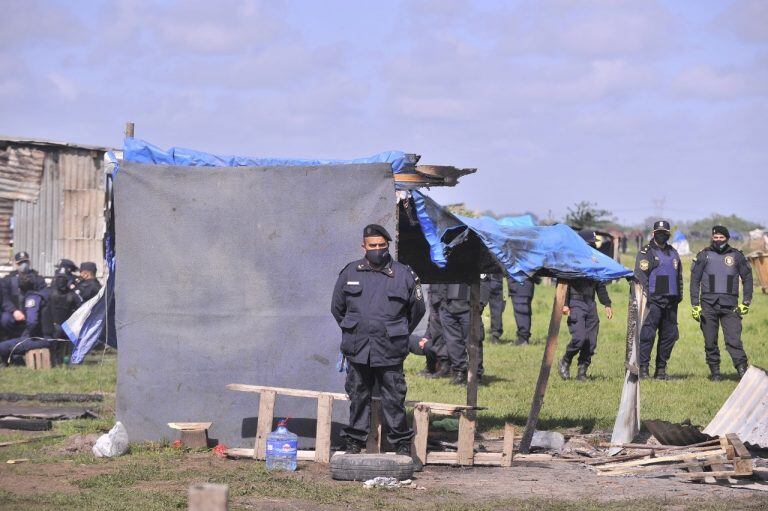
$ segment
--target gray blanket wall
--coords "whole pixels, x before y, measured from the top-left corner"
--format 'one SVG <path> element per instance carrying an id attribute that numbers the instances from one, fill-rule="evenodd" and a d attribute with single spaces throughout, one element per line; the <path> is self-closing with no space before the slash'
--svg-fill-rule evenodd
<path id="1" fill-rule="evenodd" d="M 123 162 L 115 181 L 116 241 L 116 323 L 119 342 L 117 401 L 117 418 L 126 426 L 131 441 L 174 439 L 178 433 L 167 426 L 167 422 L 214 421 L 208 435 L 232 447 L 253 447 L 259 395 L 226 390 L 228 382 L 343 392 L 345 375 L 336 371 L 340 332 L 330 313 L 331 292 L 339 272 L 345 264 L 362 256 L 362 227 L 377 222 L 394 234 L 396 209 L 393 178 L 389 165 L 379 164 L 296 167 L 215 168 L 142 165 Z M 277 396 L 275 417 L 290 416 L 289 429 L 302 436 L 300 445 L 307 446 L 314 434 L 315 400 Z M 347 402 L 334 403 L 334 434 L 346 422 Z"/>

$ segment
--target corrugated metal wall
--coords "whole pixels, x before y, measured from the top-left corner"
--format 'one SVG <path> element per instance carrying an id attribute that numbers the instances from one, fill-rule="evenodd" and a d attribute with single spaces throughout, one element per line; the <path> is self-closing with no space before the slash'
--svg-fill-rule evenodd
<path id="1" fill-rule="evenodd" d="M 58 151 L 50 150 L 46 152 L 43 167 L 43 174 L 38 202 L 14 201 L 14 252 L 27 251 L 30 255 L 32 267 L 45 276 L 53 275 L 55 265 L 60 257 L 57 248 L 58 231 L 61 206 L 61 190 L 59 179 Z"/>
<path id="2" fill-rule="evenodd" d="M 11 219 L 14 208 L 14 202 L 12 199 L 0 198 L 0 265 L 10 259 L 12 250 L 11 245 L 12 240 Z"/>
<path id="3" fill-rule="evenodd" d="M 102 165 L 103 153 L 85 149 L 50 147 L 46 151 L 40 195 L 36 203 L 18 201 L 14 202 L 14 251 L 25 250 L 30 253 L 32 266 L 47 277 L 53 274 L 55 265 L 60 258 L 68 258 L 79 264 L 84 261 L 94 261 L 99 269 L 99 274 L 103 273 L 103 245 L 104 222 L 103 211 L 104 199 Z"/>

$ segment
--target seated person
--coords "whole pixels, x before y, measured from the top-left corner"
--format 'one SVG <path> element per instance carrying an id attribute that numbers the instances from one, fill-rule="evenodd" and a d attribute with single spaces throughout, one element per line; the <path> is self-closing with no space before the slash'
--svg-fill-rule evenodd
<path id="1" fill-rule="evenodd" d="M 31 349 L 50 348 L 50 342 L 44 333 L 44 317 L 49 316 L 48 311 L 50 291 L 48 288 L 42 289 L 36 289 L 37 284 L 35 275 L 29 272 L 19 272 L 18 277 L 18 284 L 20 291 L 24 297 L 23 302 L 23 311 L 25 318 L 24 328 L 20 335 L 16 338 L 0 342 L 0 358 L 5 363 L 11 363 L 11 356 L 23 355 Z"/>

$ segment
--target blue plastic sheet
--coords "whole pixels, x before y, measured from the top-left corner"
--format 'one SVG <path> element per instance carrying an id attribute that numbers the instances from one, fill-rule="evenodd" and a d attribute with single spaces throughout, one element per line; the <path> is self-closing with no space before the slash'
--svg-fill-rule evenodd
<path id="1" fill-rule="evenodd" d="M 532 215 L 526 214 L 527 215 L 515 216 L 510 216 L 504 217 L 498 220 L 498 223 L 504 226 L 511 227 L 531 227 L 535 225 Z"/>
<path id="2" fill-rule="evenodd" d="M 177 147 L 172 147 L 166 151 L 145 141 L 134 138 L 126 138 L 124 145 L 124 160 L 138 163 L 174 165 L 181 166 L 208 166 L 212 167 L 231 166 L 310 166 L 340 164 L 390 163 L 395 174 L 401 172 L 407 160 L 405 153 L 401 151 L 388 151 L 379 153 L 372 156 L 347 160 L 315 159 L 265 158 L 259 158 L 225 155 L 218 155 Z"/>
<path id="3" fill-rule="evenodd" d="M 583 278 L 605 281 L 633 276 L 633 272 L 619 263 L 587 245 L 581 237 L 567 225 L 515 227 L 506 226 L 491 217 L 470 218 L 452 214 L 428 197 L 414 190 L 412 194 L 422 230 L 429 244 L 432 261 L 441 269 L 446 266 L 451 247 L 442 241 L 446 233 L 458 230 L 473 232 L 494 256 L 509 277 L 520 282 L 542 270 L 555 277 L 564 279 Z"/>

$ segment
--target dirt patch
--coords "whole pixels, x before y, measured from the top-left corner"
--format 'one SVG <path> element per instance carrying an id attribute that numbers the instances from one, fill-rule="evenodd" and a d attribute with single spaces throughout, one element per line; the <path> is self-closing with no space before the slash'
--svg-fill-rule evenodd
<path id="1" fill-rule="evenodd" d="M 0 477 L 0 489 L 12 493 L 22 495 L 32 495 L 40 493 L 59 492 L 78 492 L 80 488 L 71 482 L 78 479 L 111 472 L 114 468 L 109 465 L 93 464 L 77 464 L 67 460 L 56 463 L 28 463 L 17 465 L 6 465 L 2 470 L 2 477 Z"/>

